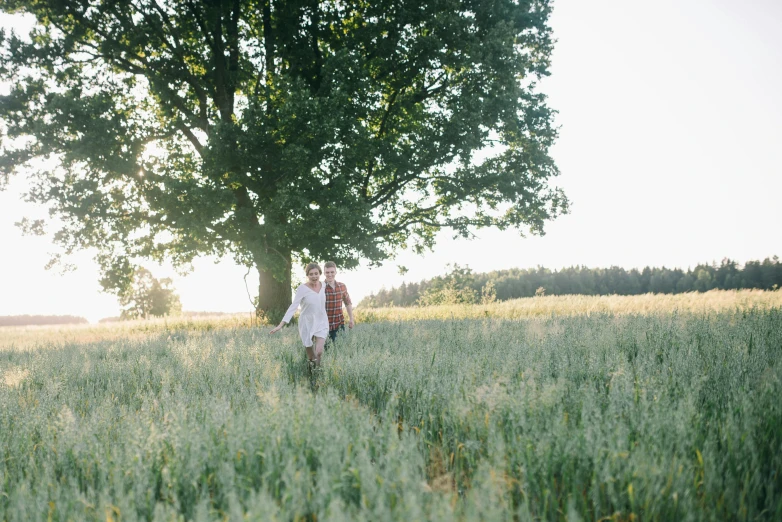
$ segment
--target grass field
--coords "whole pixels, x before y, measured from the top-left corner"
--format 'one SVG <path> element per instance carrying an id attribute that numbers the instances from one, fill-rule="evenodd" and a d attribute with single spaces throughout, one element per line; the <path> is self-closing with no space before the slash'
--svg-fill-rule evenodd
<path id="1" fill-rule="evenodd" d="M 110 326 L 0 329 L 0 520 L 600 520 L 780 520 L 782 509 L 782 293 L 720 292 L 702 295 L 592 298 L 539 298 L 475 307 L 362 311 L 364 322 L 327 353 L 313 392 L 296 332 L 289 328 L 273 338 L 239 318 L 210 321 L 132 323 Z"/>

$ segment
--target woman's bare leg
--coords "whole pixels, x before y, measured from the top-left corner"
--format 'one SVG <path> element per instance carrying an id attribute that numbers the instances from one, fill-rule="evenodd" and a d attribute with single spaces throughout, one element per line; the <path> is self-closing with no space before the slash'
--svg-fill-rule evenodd
<path id="1" fill-rule="evenodd" d="M 313 346 L 314 350 L 314 357 L 317 366 L 320 366 L 322 354 L 324 353 L 325 338 L 315 337 Z"/>
<path id="2" fill-rule="evenodd" d="M 306 351 L 309 361 L 316 363 L 316 365 L 320 365 L 322 355 L 324 351 L 325 338 L 313 337 L 314 344 L 310 347 L 306 347 Z"/>

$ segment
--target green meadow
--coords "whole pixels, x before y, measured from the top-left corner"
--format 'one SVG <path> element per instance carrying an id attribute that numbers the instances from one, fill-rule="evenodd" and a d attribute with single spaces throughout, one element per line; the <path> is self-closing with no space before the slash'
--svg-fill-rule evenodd
<path id="1" fill-rule="evenodd" d="M 372 520 L 781 520 L 782 508 L 782 292 L 713 292 L 672 300 L 672 296 L 640 296 L 621 299 L 544 297 L 469 307 L 361 310 L 363 321 L 327 351 L 321 371 L 310 377 L 297 333 L 290 327 L 273 338 L 246 318 L 0 330 L 0 520 Z"/>

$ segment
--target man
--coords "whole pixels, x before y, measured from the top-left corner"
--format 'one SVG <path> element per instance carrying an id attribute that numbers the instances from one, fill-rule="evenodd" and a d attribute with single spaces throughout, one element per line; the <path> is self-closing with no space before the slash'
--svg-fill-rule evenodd
<path id="1" fill-rule="evenodd" d="M 336 264 L 330 260 L 324 264 L 324 272 L 326 284 L 325 290 L 326 298 L 326 309 L 329 321 L 329 335 L 332 342 L 335 341 L 339 332 L 344 332 L 344 328 L 345 322 L 342 307 L 344 302 L 349 318 L 348 326 L 352 329 L 355 323 L 353 313 L 352 303 L 345 285 L 336 281 Z"/>

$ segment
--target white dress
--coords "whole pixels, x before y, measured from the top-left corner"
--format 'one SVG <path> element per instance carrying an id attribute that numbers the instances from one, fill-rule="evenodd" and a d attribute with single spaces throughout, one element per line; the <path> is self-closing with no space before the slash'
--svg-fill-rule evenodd
<path id="1" fill-rule="evenodd" d="M 322 282 L 320 292 L 317 293 L 305 284 L 300 285 L 297 289 L 292 303 L 282 320 L 287 323 L 289 323 L 298 307 L 301 306 L 301 312 L 298 321 L 300 337 L 305 347 L 311 347 L 313 343 L 312 337 L 317 337 L 326 338 L 329 331 L 329 324 L 325 306 L 326 301 L 325 288 L 326 284 Z"/>

